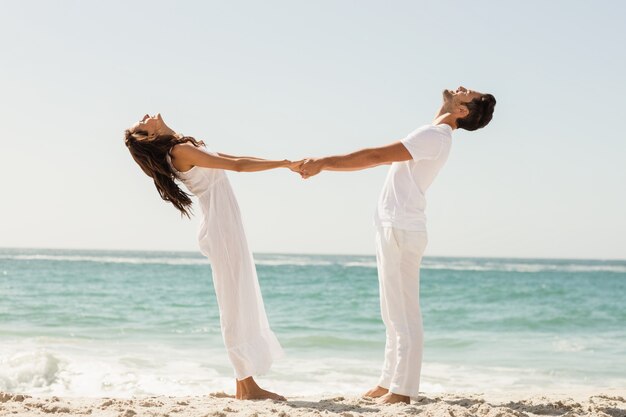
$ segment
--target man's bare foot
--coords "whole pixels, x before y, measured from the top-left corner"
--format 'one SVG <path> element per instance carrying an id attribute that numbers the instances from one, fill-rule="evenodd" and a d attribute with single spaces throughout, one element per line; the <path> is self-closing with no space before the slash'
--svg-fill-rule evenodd
<path id="1" fill-rule="evenodd" d="M 378 402 L 382 404 L 388 404 L 403 403 L 410 404 L 410 397 L 390 392 L 380 398 Z"/>
<path id="2" fill-rule="evenodd" d="M 237 391 L 236 398 L 243 400 L 260 400 L 269 399 L 277 401 L 286 401 L 286 398 L 280 395 L 263 389 L 258 386 L 252 377 L 250 377 L 243 380 L 237 382 Z"/>
<path id="3" fill-rule="evenodd" d="M 388 393 L 388 389 L 384 388 L 380 386 L 376 386 L 376 387 L 371 389 L 362 395 L 363 397 L 376 398 L 382 397 L 384 395 Z"/>

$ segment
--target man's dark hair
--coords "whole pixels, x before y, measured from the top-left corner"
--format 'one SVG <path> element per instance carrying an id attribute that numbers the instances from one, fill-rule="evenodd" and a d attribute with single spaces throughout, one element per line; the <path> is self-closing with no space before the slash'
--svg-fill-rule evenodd
<path id="1" fill-rule="evenodd" d="M 469 113 L 466 117 L 457 119 L 456 122 L 458 127 L 469 131 L 473 131 L 484 127 L 491 121 L 496 101 L 495 97 L 490 94 L 484 94 L 480 97 L 475 99 L 465 104 L 469 111 Z"/>

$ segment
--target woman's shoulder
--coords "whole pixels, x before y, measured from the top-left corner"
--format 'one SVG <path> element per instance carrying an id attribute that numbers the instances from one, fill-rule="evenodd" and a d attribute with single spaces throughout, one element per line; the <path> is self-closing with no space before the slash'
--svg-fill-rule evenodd
<path id="1" fill-rule="evenodd" d="M 198 148 L 193 143 L 189 142 L 181 142 L 183 143 L 178 143 L 173 145 L 170 149 L 169 154 L 175 157 L 179 154 L 187 153 L 191 150 L 197 150 Z"/>
<path id="2" fill-rule="evenodd" d="M 194 167 L 199 155 L 198 152 L 202 152 L 205 153 L 202 148 L 196 146 L 190 142 L 181 142 L 183 143 L 178 143 L 172 146 L 168 152 L 172 166 L 180 173 L 185 173 Z"/>
<path id="3" fill-rule="evenodd" d="M 199 152 L 205 153 L 209 153 L 205 146 L 201 145 L 197 146 L 190 142 L 182 142 L 184 143 L 179 143 L 172 146 L 169 151 L 169 155 L 174 159 L 185 159 L 197 157 L 199 154 Z"/>

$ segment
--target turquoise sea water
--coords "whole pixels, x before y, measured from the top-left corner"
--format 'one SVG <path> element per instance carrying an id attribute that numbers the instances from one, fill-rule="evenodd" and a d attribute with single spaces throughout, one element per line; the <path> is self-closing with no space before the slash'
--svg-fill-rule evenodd
<path id="1" fill-rule="evenodd" d="M 218 314 L 208 261 L 196 252 L 140 252 L 21 249 L 0 249 L 0 390 L 53 395 L 122 396 L 146 394 L 195 395 L 217 390 L 233 391 L 233 376 L 221 340 Z M 425 258 L 421 275 L 421 299 L 425 330 L 425 347 L 421 391 L 501 391 L 525 389 L 565 390 L 572 388 L 626 387 L 626 261 L 436 258 Z M 384 330 L 379 314 L 375 257 L 257 254 L 255 258 L 270 323 L 286 351 L 286 357 L 276 363 L 271 372 L 260 379 L 265 385 L 288 395 L 361 392 L 376 383 L 383 356 Z"/>

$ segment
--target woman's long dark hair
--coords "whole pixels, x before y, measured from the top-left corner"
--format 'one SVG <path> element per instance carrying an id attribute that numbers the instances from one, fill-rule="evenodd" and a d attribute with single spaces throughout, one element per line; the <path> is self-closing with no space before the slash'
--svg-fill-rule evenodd
<path id="1" fill-rule="evenodd" d="M 133 158 L 143 171 L 147 175 L 152 178 L 158 192 L 162 199 L 171 203 L 181 212 L 181 216 L 186 215 L 189 219 L 191 212 L 192 201 L 189 194 L 185 193 L 175 182 L 176 176 L 167 161 L 166 156 L 174 145 L 182 143 L 189 142 L 198 147 L 205 144 L 201 141 L 198 141 L 192 137 L 169 135 L 162 135 L 149 138 L 146 132 L 125 130 L 125 144 L 129 150 Z"/>

